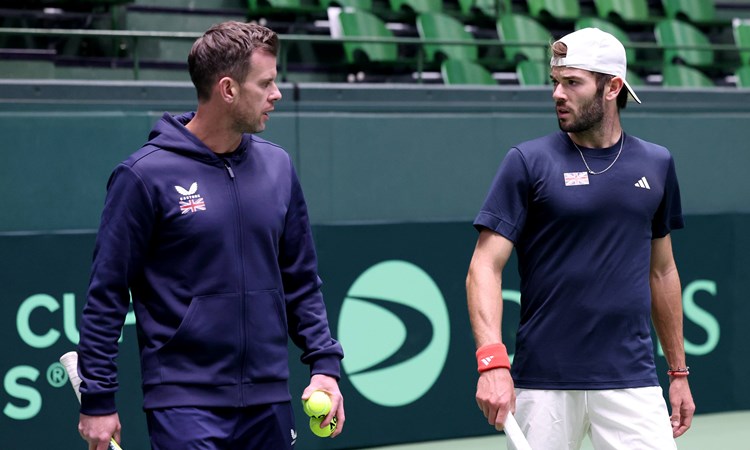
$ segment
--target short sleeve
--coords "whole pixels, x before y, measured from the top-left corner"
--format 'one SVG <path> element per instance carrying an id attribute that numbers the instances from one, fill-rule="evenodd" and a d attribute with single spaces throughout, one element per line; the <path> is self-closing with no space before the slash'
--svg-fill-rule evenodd
<path id="1" fill-rule="evenodd" d="M 672 230 L 684 228 L 684 219 L 682 213 L 680 192 L 674 162 L 670 155 L 667 173 L 665 179 L 664 194 L 661 202 L 656 212 L 652 221 L 652 239 L 661 238 L 669 234 Z"/>
<path id="2" fill-rule="evenodd" d="M 494 178 L 489 192 L 481 209 L 474 222 L 474 226 L 478 230 L 486 228 L 496 232 L 515 243 L 525 223 L 527 215 L 530 184 L 527 167 L 522 154 L 517 148 L 512 148 L 502 162 Z"/>

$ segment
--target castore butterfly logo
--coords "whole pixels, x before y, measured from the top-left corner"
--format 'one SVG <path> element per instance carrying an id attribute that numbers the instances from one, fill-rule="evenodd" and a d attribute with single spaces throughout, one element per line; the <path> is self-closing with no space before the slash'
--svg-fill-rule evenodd
<path id="1" fill-rule="evenodd" d="M 174 186 L 176 190 L 181 196 L 179 199 L 179 205 L 182 215 L 199 211 L 206 211 L 206 205 L 204 199 L 197 193 L 198 187 L 198 182 L 193 182 L 188 190 L 183 187 L 176 185 Z"/>

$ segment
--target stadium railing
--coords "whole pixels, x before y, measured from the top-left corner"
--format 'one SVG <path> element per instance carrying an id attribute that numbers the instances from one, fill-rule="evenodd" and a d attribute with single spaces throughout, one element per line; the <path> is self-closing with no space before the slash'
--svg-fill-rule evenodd
<path id="1" fill-rule="evenodd" d="M 172 32 L 150 31 L 62 29 L 22 28 L 0 28 L 0 35 L 35 36 L 72 36 L 106 38 L 130 41 L 133 80 L 139 80 L 141 63 L 136 44 L 141 40 L 150 39 L 172 39 L 193 41 L 203 34 L 198 32 Z M 320 35 L 279 34 L 282 43 L 306 43 L 343 46 L 344 42 L 375 43 L 393 43 L 415 48 L 417 54 L 415 72 L 416 82 L 421 83 L 424 79 L 426 57 L 423 47 L 427 45 L 472 45 L 482 47 L 502 47 L 506 44 L 496 39 L 475 39 L 468 43 L 462 40 L 424 39 L 417 37 L 395 37 L 391 38 L 375 37 L 358 37 L 336 38 Z M 735 44 L 685 45 L 663 45 L 653 42 L 631 42 L 633 48 L 654 51 L 663 51 L 671 49 L 709 50 L 738 53 L 744 51 L 750 51 L 750 47 L 741 47 Z M 286 81 L 288 74 L 288 57 L 283 44 L 279 58 L 279 69 L 281 81 Z M 549 42 L 513 42 L 514 46 L 523 45 L 548 47 Z M 515 71 L 515 61 L 509 67 L 509 71 Z M 659 72 L 659 67 L 654 67 L 654 72 Z"/>

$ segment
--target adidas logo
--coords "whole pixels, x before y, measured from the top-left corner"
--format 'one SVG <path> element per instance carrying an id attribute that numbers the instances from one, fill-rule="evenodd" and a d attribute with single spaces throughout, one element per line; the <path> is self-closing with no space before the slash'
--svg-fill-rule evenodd
<path id="1" fill-rule="evenodd" d="M 633 185 L 636 187 L 650 190 L 650 186 L 645 176 L 644 176 Z"/>
<path id="2" fill-rule="evenodd" d="M 494 357 L 494 354 L 493 356 L 489 356 L 485 358 L 484 358 L 480 361 L 486 366 L 488 366 Z"/>

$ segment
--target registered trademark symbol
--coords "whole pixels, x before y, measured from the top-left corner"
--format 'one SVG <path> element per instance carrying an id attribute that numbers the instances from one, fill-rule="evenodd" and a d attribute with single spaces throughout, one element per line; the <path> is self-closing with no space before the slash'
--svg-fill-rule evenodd
<path id="1" fill-rule="evenodd" d="M 66 371 L 62 364 L 58 362 L 53 362 L 48 368 L 46 372 L 47 379 L 50 385 L 54 387 L 58 388 L 67 384 L 68 376 Z"/>

